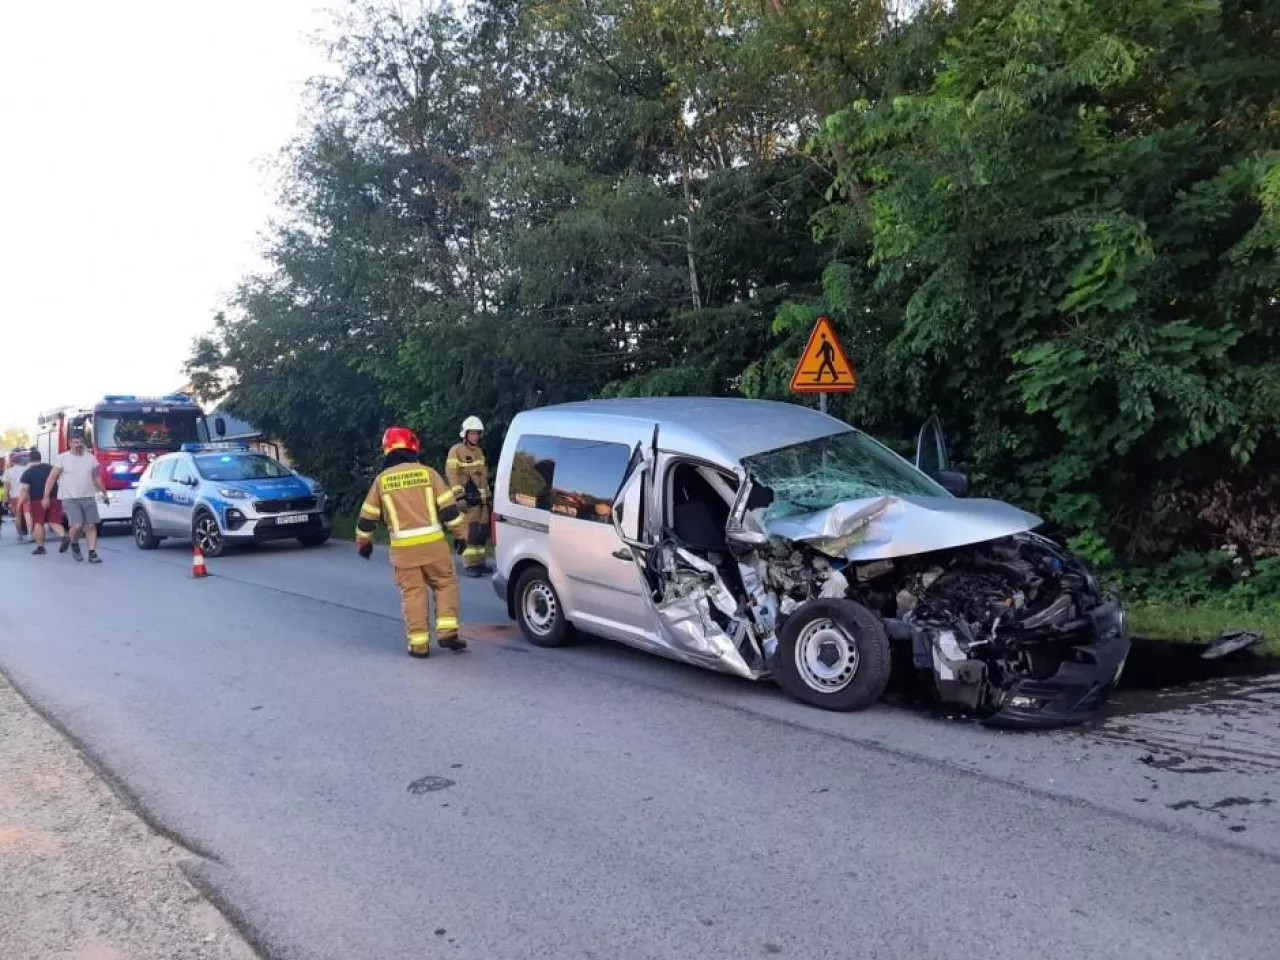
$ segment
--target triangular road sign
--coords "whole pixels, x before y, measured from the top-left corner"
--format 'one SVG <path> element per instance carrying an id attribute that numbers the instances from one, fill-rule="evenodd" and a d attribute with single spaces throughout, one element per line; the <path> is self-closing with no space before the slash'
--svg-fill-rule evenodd
<path id="1" fill-rule="evenodd" d="M 825 316 L 820 316 L 814 328 L 790 382 L 790 391 L 799 393 L 846 392 L 855 391 L 857 384 L 857 374 L 841 345 L 831 320 Z"/>

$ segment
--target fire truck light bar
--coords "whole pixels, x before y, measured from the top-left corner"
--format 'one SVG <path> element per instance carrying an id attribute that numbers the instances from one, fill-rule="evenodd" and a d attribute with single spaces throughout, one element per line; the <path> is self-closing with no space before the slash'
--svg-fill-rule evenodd
<path id="1" fill-rule="evenodd" d="M 106 395 L 103 400 L 108 403 L 135 403 L 140 401 L 153 402 L 180 403 L 190 404 L 195 403 L 190 395 L 183 394 L 171 394 L 160 397 L 140 397 L 136 395 Z"/>

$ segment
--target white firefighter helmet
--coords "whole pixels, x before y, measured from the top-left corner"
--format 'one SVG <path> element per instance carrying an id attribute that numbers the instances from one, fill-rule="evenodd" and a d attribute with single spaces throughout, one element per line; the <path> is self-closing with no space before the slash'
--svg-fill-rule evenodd
<path id="1" fill-rule="evenodd" d="M 463 421 L 460 434 L 460 437 L 465 440 L 467 433 L 473 431 L 484 433 L 484 426 L 481 420 L 477 417 L 473 415 L 468 417 Z"/>

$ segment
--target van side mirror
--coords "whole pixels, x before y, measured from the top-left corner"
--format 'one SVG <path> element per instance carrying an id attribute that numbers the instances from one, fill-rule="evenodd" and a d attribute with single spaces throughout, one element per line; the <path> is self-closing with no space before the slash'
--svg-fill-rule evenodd
<path id="1" fill-rule="evenodd" d="M 215 418 L 215 431 L 218 437 L 223 437 L 226 435 L 226 420 L 220 416 Z"/>
<path id="2" fill-rule="evenodd" d="M 941 470 L 937 477 L 937 482 L 945 489 L 955 497 L 964 497 L 968 495 L 971 487 L 969 477 L 964 472 L 953 470 Z"/>

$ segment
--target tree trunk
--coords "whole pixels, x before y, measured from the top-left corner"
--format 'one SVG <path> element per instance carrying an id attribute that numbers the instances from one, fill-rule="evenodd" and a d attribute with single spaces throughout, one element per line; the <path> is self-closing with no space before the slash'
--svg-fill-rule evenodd
<path id="1" fill-rule="evenodd" d="M 693 241 L 693 218 L 694 208 L 691 185 L 691 178 L 687 158 L 682 163 L 682 175 L 684 195 L 686 206 L 686 249 L 690 283 L 691 300 L 695 311 L 700 311 L 702 306 Z"/>

